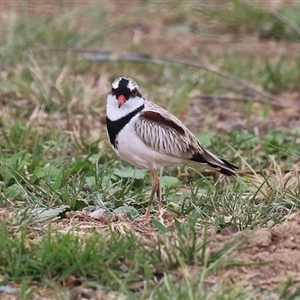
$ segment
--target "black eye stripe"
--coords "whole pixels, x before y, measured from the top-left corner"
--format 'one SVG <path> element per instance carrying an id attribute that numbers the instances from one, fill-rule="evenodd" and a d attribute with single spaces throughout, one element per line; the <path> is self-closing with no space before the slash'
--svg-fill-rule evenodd
<path id="1" fill-rule="evenodd" d="M 119 84 L 115 89 L 113 85 L 112 84 L 111 90 L 111 94 L 117 97 L 117 98 L 121 95 L 122 95 L 128 100 L 132 97 L 141 96 L 141 94 L 139 92 L 137 87 L 134 87 L 131 91 L 130 89 L 126 84 L 126 86 L 122 84 L 119 83 Z"/>

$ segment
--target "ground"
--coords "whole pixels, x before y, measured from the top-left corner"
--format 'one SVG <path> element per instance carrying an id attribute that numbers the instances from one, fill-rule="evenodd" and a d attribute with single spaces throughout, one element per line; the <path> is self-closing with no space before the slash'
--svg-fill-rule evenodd
<path id="1" fill-rule="evenodd" d="M 216 252 L 231 240 L 238 240 L 242 243 L 229 255 L 238 262 L 236 266 L 225 267 L 214 274 L 209 276 L 204 282 L 208 285 L 215 285 L 221 278 L 229 284 L 242 282 L 247 289 L 250 285 L 259 289 L 262 293 L 266 291 L 274 289 L 279 286 L 283 286 L 288 278 L 293 282 L 295 293 L 300 280 L 299 274 L 300 270 L 300 252 L 299 248 L 300 230 L 300 215 L 291 215 L 280 225 L 270 228 L 263 228 L 241 232 L 233 231 L 227 228 L 219 233 L 210 232 L 209 236 L 210 242 L 209 247 L 211 252 Z M 71 213 L 67 219 L 55 225 L 62 230 L 68 230 L 68 228 L 73 227 L 75 223 L 79 230 L 83 228 L 93 228 L 102 232 L 107 230 L 107 225 L 110 224 L 114 230 L 120 234 L 125 234 L 131 231 L 137 234 L 148 242 L 153 239 L 153 235 L 159 234 L 158 230 L 152 225 L 143 221 L 137 221 L 133 222 L 126 217 L 118 216 L 109 217 L 103 216 L 97 221 L 84 214 Z M 161 218 L 168 228 L 172 228 L 174 215 L 167 214 Z M 201 267 L 194 266 L 190 266 L 188 271 L 189 276 L 193 277 L 201 271 Z M 136 283 L 132 286 L 132 290 L 142 288 L 143 284 Z M 275 293 L 270 295 L 268 299 L 279 299 Z M 85 290 L 86 293 L 96 293 L 92 290 Z M 78 287 L 78 292 L 82 291 Z"/>
<path id="2" fill-rule="evenodd" d="M 194 59 L 206 65 L 211 66 L 206 57 L 225 57 L 231 53 L 239 57 L 266 56 L 270 62 L 279 61 L 283 57 L 299 59 L 300 43 L 288 40 L 262 39 L 257 34 L 231 31 L 217 36 L 211 35 L 204 36 L 194 34 L 200 30 L 203 20 L 199 21 L 196 15 L 192 15 L 188 22 L 192 28 L 187 28 L 179 25 L 188 17 L 178 15 L 176 21 L 176 9 L 172 8 L 169 13 L 154 11 L 157 7 L 150 8 L 149 13 L 153 18 L 138 13 L 143 1 L 138 3 L 123 1 L 124 6 L 112 1 L 102 3 L 106 13 L 106 19 L 115 18 L 132 9 L 137 9 L 127 21 L 126 26 L 108 32 L 104 49 L 114 53 L 136 53 L 142 44 L 142 50 L 153 57 L 192 61 Z M 228 243 L 233 242 L 235 246 L 227 254 L 232 263 L 226 263 L 204 279 L 205 285 L 210 287 L 216 285 L 220 280 L 227 285 L 242 284 L 246 290 L 250 287 L 259 292 L 255 295 L 264 295 L 264 299 L 282 299 L 286 297 L 285 286 L 289 289 L 288 295 L 293 295 L 293 299 L 298 299 L 300 280 L 300 211 L 291 211 L 282 206 L 282 217 L 279 224 L 239 231 L 231 226 L 216 231 L 211 224 L 207 227 L 209 244 L 207 251 L 217 253 Z M 286 131 L 300 129 L 300 91 L 298 87 L 286 88 L 274 93 L 270 92 L 273 97 L 268 99 L 260 97 L 250 88 L 238 87 L 234 90 L 227 89 L 226 93 L 201 92 L 192 87 L 187 96 L 189 100 L 182 109 L 173 102 L 169 105 L 166 99 L 175 91 L 161 88 L 168 79 L 156 80 L 160 75 L 155 70 L 150 74 L 139 74 L 137 70 L 132 72 L 137 74 L 141 87 L 149 98 L 152 93 L 153 97 L 177 114 L 192 131 L 197 132 L 217 131 L 219 135 L 224 135 L 233 130 L 251 130 L 257 134 L 265 134 L 274 128 Z M 122 215 L 102 215 L 93 218 L 87 212 L 77 211 L 69 211 L 63 219 L 56 219 L 48 224 L 60 232 L 67 232 L 74 229 L 82 234 L 89 234 L 94 231 L 106 234 L 111 230 L 122 236 L 133 232 L 145 243 L 155 244 L 157 237 L 168 235 L 175 231 L 174 219 L 183 224 L 186 220 L 187 216 L 178 216 L 168 211 L 157 217 L 160 223 L 164 225 L 168 232 L 163 234 L 153 223 L 142 220 L 133 220 Z M 74 132 L 84 132 L 92 137 L 105 130 L 105 118 L 104 107 L 82 114 L 74 114 L 71 126 L 68 117 L 69 111 L 63 111 L 56 114 L 49 114 L 40 107 L 27 117 L 28 123 L 38 127 L 43 132 L 43 128 L 59 126 L 67 130 L 74 128 Z M 61 284 L 74 292 L 73 299 L 125 299 L 124 294 L 108 294 L 93 288 L 86 287 L 78 278 L 70 276 Z M 107 67 L 99 79 L 98 72 L 82 74 L 82 81 L 90 88 L 98 91 L 104 87 L 108 89 L 111 78 L 118 70 L 109 75 Z M 26 7 L 16 6 L 17 1 L 12 3 L 0 2 L 0 10 L 16 9 L 34 14 L 37 9 L 34 1 L 26 1 Z M 283 173 L 289 174 L 295 181 L 293 190 L 295 197 L 299 197 L 299 170 L 282 169 Z M 203 265 L 187 264 L 187 276 L 192 278 L 203 270 Z M 9 209 L 3 208 L 0 212 L 1 219 L 9 221 L 13 218 Z M 2 114 L 11 99 L 1 94 Z M 133 291 L 143 289 L 143 282 L 136 282 L 129 288 Z M 157 85 L 147 87 L 147 80 L 161 84 L 157 92 L 153 92 Z M 57 0 L 48 5 L 49 14 L 53 14 L 53 6 L 57 11 Z M 199 239 L 203 238 L 204 226 L 198 226 L 197 235 Z M 14 295 L 1 293 L 1 299 L 16 299 Z M 256 87 L 261 83 L 259 78 L 249 78 Z M 195 76 L 194 85 L 201 84 L 202 77 Z M 299 165 L 300 157 L 295 155 L 293 162 L 295 166 Z M 70 1 L 73 9 L 83 2 Z M 34 299 L 48 299 L 42 292 Z M 276 8 L 286 4 L 284 1 L 276 1 Z M 219 62 L 218 71 L 227 63 L 225 58 L 225 62 Z M 179 267 L 170 271 L 176 278 Z M 90 27 L 89 20 L 84 20 L 83 27 Z M 243 168 L 240 172 L 240 177 L 248 173 Z M 254 178 L 260 171 L 256 165 Z M 175 86 L 181 83 L 182 77 Z M 224 86 L 228 84 L 221 81 Z M 12 125 L 16 120 L 11 120 Z"/>

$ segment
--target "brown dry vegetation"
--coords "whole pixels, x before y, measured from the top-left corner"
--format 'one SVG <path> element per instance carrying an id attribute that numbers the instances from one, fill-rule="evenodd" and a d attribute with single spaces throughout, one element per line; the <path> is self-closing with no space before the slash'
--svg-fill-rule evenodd
<path id="1" fill-rule="evenodd" d="M 181 31 L 176 25 L 180 21 L 175 8 L 168 12 L 163 8 L 168 5 L 162 3 L 159 11 L 156 6 L 146 16 L 135 12 L 122 28 L 109 32 L 105 44 L 99 50 L 107 50 L 118 53 L 136 53 L 141 48 L 144 54 L 154 57 L 162 57 L 202 62 L 207 62 L 209 56 L 225 56 L 229 52 L 238 55 L 267 57 L 275 62 L 282 56 L 299 56 L 300 44 L 286 41 L 264 40 L 254 34 L 230 33 L 204 37 L 193 33 L 202 27 L 204 21 L 193 15 L 190 23 L 194 26 L 193 31 Z M 259 287 L 262 291 L 275 289 L 285 282 L 288 276 L 292 277 L 296 290 L 300 283 L 300 215 L 289 215 L 283 223 L 271 228 L 263 228 L 241 232 L 236 232 L 229 229 L 216 233 L 211 230 L 209 234 L 210 242 L 210 251 L 215 252 L 231 239 L 243 239 L 244 242 L 235 249 L 231 256 L 243 263 L 243 266 L 225 267 L 207 279 L 207 285 L 213 285 L 221 278 L 230 284 L 242 281 L 245 286 Z M 181 118 L 192 131 L 205 131 L 212 127 L 221 132 L 227 132 L 233 129 L 253 129 L 259 132 L 266 132 L 274 127 L 287 129 L 300 128 L 300 91 L 295 90 L 281 92 L 278 96 L 284 100 L 285 109 L 269 101 L 267 116 L 262 112 L 266 104 L 254 102 L 251 117 L 246 116 L 245 107 L 250 100 L 234 100 L 235 91 L 222 95 L 223 99 L 212 98 L 206 99 L 200 92 L 191 92 L 187 112 L 181 114 Z M 95 231 L 108 232 L 108 224 L 118 233 L 123 234 L 132 231 L 149 243 L 161 234 L 152 224 L 133 221 L 121 216 L 106 217 L 102 215 L 97 221 L 85 213 L 70 213 L 65 219 L 50 224 L 61 231 L 67 231 L 75 226 L 79 233 Z M 50 115 L 37 107 L 28 118 L 28 123 L 44 127 L 58 126 L 93 137 L 104 130 L 102 118 L 95 120 L 99 113 L 103 116 L 103 109 L 91 112 L 84 116 L 80 114 L 74 116 L 71 126 L 65 113 Z M 82 6 L 91 1 L 68 1 L 67 5 L 60 7 L 61 1 L 39 1 L 25 1 L 0 1 L 1 15 L 6 11 L 15 10 L 19 12 L 33 14 L 46 7 L 49 14 L 57 13 Z M 114 18 L 129 10 L 143 5 L 143 1 L 131 2 L 104 1 L 100 3 L 107 11 L 106 19 Z M 104 94 L 103 88 L 108 89 L 111 78 L 106 67 L 99 81 L 98 75 L 90 74 L 82 78 L 91 92 L 89 98 L 100 91 Z M 148 78 L 144 77 L 133 70 L 141 84 L 143 90 L 150 96 L 151 91 L 147 91 L 147 80 L 157 79 L 161 75 L 157 73 L 148 74 Z M 173 215 L 166 213 L 161 219 L 167 228 L 173 229 Z M 5 95 L 1 95 L 1 115 L 5 113 L 7 102 Z M 292 174 L 296 180 L 295 189 L 299 188 L 299 168 Z M 200 267 L 194 266 L 188 270 L 189 277 L 200 271 Z M 93 295 L 91 290 L 86 289 L 85 294 L 103 299 L 104 295 Z M 170 96 L 167 91 L 162 96 L 162 102 L 166 102 L 166 98 Z M 13 297 L 1 293 L 1 299 L 13 299 Z M 272 5 L 281 6 L 283 1 L 271 1 Z M 89 26 L 89 19 L 82 23 L 83 29 Z M 271 295 L 269 299 L 277 299 L 275 295 Z M 213 119 L 211 123 L 205 122 L 206 119 Z M 200 228 L 199 237 L 203 233 Z M 47 299 L 42 297 L 34 299 Z"/>

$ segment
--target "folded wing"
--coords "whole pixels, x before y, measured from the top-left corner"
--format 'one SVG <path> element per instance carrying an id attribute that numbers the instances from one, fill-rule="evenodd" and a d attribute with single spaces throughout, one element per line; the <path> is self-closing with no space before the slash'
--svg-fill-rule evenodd
<path id="1" fill-rule="evenodd" d="M 148 146 L 157 151 L 165 154 L 211 166 L 221 173 L 231 176 L 235 176 L 235 171 L 233 171 L 239 167 L 215 155 L 202 146 L 192 133 L 181 123 L 182 122 L 165 110 L 151 103 L 152 105 L 149 109 L 143 110 L 135 124 L 135 131 L 144 142 Z"/>
<path id="2" fill-rule="evenodd" d="M 142 140 L 149 146 L 159 152 L 185 159 L 189 159 L 199 146 L 197 141 L 186 128 L 182 126 L 181 122 L 173 116 L 170 118 L 169 112 L 162 110 L 160 107 L 160 112 L 153 110 L 144 110 L 135 124 L 135 130 Z"/>

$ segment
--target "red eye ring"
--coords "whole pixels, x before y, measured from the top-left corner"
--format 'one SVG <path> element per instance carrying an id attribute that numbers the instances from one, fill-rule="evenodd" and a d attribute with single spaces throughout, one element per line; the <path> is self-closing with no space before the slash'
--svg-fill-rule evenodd
<path id="1" fill-rule="evenodd" d="M 135 97 L 136 96 L 138 92 L 136 88 L 132 90 L 131 95 Z"/>

